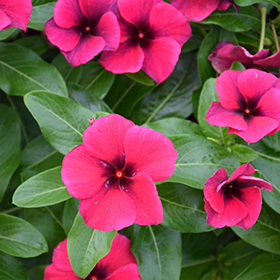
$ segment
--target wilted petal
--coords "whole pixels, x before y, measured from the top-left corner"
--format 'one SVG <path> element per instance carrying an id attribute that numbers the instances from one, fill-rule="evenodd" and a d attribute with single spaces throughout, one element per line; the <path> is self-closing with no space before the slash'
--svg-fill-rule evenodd
<path id="1" fill-rule="evenodd" d="M 142 40 L 146 42 L 141 43 L 142 48 L 145 56 L 142 69 L 159 84 L 165 80 L 172 72 L 178 60 L 181 50 L 180 45 L 174 39 L 162 37 L 157 39 L 151 40 Z"/>
<path id="2" fill-rule="evenodd" d="M 153 181 L 163 181 L 170 177 L 173 173 L 175 168 L 175 163 L 178 153 L 174 148 L 172 141 L 167 138 L 163 134 L 146 127 L 132 126 L 127 132 L 125 139 L 124 147 L 126 156 L 126 165 L 130 166 L 130 165 L 134 166 L 140 172 L 146 172 L 151 177 Z"/>
<path id="3" fill-rule="evenodd" d="M 254 64 L 260 66 L 265 67 L 276 68 L 280 68 L 280 51 L 278 51 L 278 52 L 268 57 L 254 61 Z"/>
<path id="4" fill-rule="evenodd" d="M 138 269 L 136 264 L 130 264 L 126 266 L 118 269 L 116 271 L 106 278 L 106 280 L 133 280 L 141 280 L 142 278 L 140 277 Z"/>
<path id="5" fill-rule="evenodd" d="M 220 126 L 225 127 L 227 126 L 232 127 L 241 131 L 246 131 L 248 128 L 248 126 L 244 119 L 243 114 L 238 113 L 234 110 L 227 109 L 223 108 L 219 102 L 212 102 L 212 104 L 207 113 L 205 119 L 212 125 Z"/>

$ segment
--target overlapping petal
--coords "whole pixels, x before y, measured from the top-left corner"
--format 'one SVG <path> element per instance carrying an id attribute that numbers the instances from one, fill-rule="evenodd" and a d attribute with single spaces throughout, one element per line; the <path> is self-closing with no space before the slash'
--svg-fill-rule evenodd
<path id="1" fill-rule="evenodd" d="M 52 264 L 45 268 L 44 275 L 44 280 L 81 280 L 81 278 L 76 275 L 73 271 L 68 271 L 70 272 L 63 271 L 56 269 L 54 265 Z"/>
<path id="2" fill-rule="evenodd" d="M 69 272 L 73 271 L 68 257 L 67 248 L 67 237 L 64 241 L 60 242 L 54 250 L 52 258 L 53 265 L 54 265 L 56 269 L 63 271 Z"/>
<path id="3" fill-rule="evenodd" d="M 138 269 L 136 264 L 130 264 L 126 266 L 121 268 L 120 268 L 112 273 L 110 276 L 105 279 L 108 280 L 121 280 L 119 279 L 126 280 L 141 280 L 142 278 L 140 277 Z"/>
<path id="4" fill-rule="evenodd" d="M 10 25 L 11 24 L 11 20 L 10 19 L 4 11 L 0 10 L 0 30 L 1 30 Z"/>
<path id="5" fill-rule="evenodd" d="M 230 177 L 227 181 L 227 183 L 231 181 L 236 180 L 238 177 L 243 176 L 249 176 L 256 172 L 257 171 L 251 164 L 247 163 L 240 166 L 232 173 Z"/>

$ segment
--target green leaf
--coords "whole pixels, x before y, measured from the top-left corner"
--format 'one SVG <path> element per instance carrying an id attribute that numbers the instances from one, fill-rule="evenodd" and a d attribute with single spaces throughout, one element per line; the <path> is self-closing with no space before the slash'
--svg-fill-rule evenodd
<path id="1" fill-rule="evenodd" d="M 134 73 L 126 73 L 126 77 L 127 76 L 133 80 L 137 82 L 141 83 L 148 86 L 153 86 L 155 85 L 155 81 L 142 70 L 138 71 L 140 72 Z"/>
<path id="2" fill-rule="evenodd" d="M 205 135 L 214 139 L 218 139 L 221 143 L 225 144 L 233 139 L 233 135 L 227 133 L 228 129 L 228 127 L 220 127 L 212 125 L 209 124 L 205 119 L 205 117 L 213 101 L 219 101 L 219 100 L 216 89 L 216 80 L 212 78 L 209 78 L 205 83 L 202 90 L 198 109 L 198 121 L 201 128 Z"/>
<path id="3" fill-rule="evenodd" d="M 279 279 L 280 271 L 280 256 L 278 255 L 273 254 L 263 253 L 255 259 L 251 265 L 243 272 L 235 278 L 233 279 L 236 280 L 277 280 Z"/>
<path id="4" fill-rule="evenodd" d="M 40 255 L 48 250 L 47 244 L 43 236 L 34 227 L 24 220 L 19 218 L 3 214 L 0 214 L 0 250 L 14 256 L 26 258 L 33 257 Z"/>
<path id="5" fill-rule="evenodd" d="M 91 271 L 100 259 L 109 253 L 111 246 L 111 244 L 117 232 L 114 230 L 110 232 L 101 231 L 88 227 L 84 222 L 82 216 L 78 213 L 75 219 L 73 226 L 70 231 L 68 237 L 67 246 L 67 250 L 69 255 L 69 259 L 72 267 L 75 273 L 80 277 L 84 279 Z"/>
<path id="6" fill-rule="evenodd" d="M 200 46 L 204 38 L 204 37 L 202 34 L 201 29 L 196 26 L 197 25 L 193 24 L 190 22 L 191 27 L 192 31 L 192 36 L 183 46 L 181 50 L 182 53 L 187 52 L 195 51 L 195 50 L 199 49 Z"/>
<path id="7" fill-rule="evenodd" d="M 73 197 L 65 202 L 64 210 L 63 211 L 62 222 L 65 232 L 68 234 L 72 226 L 78 211 L 79 200 Z"/>
<path id="8" fill-rule="evenodd" d="M 6 39 L 10 37 L 13 33 L 17 33 L 18 31 L 19 30 L 15 27 L 11 27 L 13 28 L 5 29 L 1 30 L 0 33 L 0 39 L 1 41 Z"/>
<path id="9" fill-rule="evenodd" d="M 234 61 L 231 66 L 230 69 L 231 70 L 243 71 L 246 70 L 246 69 L 242 63 L 238 61 Z"/>
<path id="10" fill-rule="evenodd" d="M 194 189 L 190 187 L 176 183 L 166 183 L 159 185 L 157 185 L 158 193 L 162 203 L 164 214 L 164 219 L 161 225 L 183 232 L 201 232 L 210 231 L 214 229 L 210 226 L 206 224 L 206 214 L 204 210 L 204 196 L 202 191 Z"/>
<path id="11" fill-rule="evenodd" d="M 46 267 L 46 265 L 40 265 L 42 266 L 33 267 L 29 272 L 29 279 L 32 280 L 44 280 L 44 271 Z M 14 279 L 17 280 L 19 279 Z"/>
<path id="12" fill-rule="evenodd" d="M 240 6 L 249 6 L 256 3 L 260 3 L 260 1 L 256 0 L 235 0 L 235 3 Z M 280 1 L 278 0 L 266 0 L 262 2 L 270 3 L 275 6 L 279 8 L 280 8 Z"/>
<path id="13" fill-rule="evenodd" d="M 47 92 L 31 92 L 24 97 L 24 101 L 27 107 L 38 123 L 44 136 L 49 143 L 60 152 L 64 154 L 68 153 L 71 148 L 80 144 L 82 144 L 82 133 L 88 126 L 88 120 L 93 113 L 89 110 L 82 107 L 68 98 L 63 97 Z"/>
<path id="14" fill-rule="evenodd" d="M 23 37 L 16 40 L 15 43 L 16 43 L 32 50 L 38 54 L 39 55 L 43 54 L 44 52 L 48 50 L 48 47 L 42 36 L 38 35 L 34 35 L 34 36 Z"/>
<path id="15" fill-rule="evenodd" d="M 204 188 L 204 184 L 210 176 L 211 177 L 219 168 L 225 168 L 230 175 L 240 164 L 231 153 L 215 142 L 208 140 L 204 137 L 197 135 L 182 135 L 180 136 L 172 136 L 170 138 L 179 154 L 175 164 L 175 173 L 166 181 L 182 183 L 195 188 L 202 189 Z"/>
<path id="16" fill-rule="evenodd" d="M 196 53 L 182 53 L 177 64 L 176 65 L 174 70 L 168 79 L 162 83 L 149 93 L 141 100 L 137 103 L 129 118 L 136 123 L 140 124 L 147 123 L 163 118 L 172 117 L 177 117 L 186 118 L 192 114 L 192 92 L 199 87 L 200 83 L 197 68 L 196 57 Z"/>
<path id="17" fill-rule="evenodd" d="M 35 227 L 45 238 L 49 246 L 53 249 L 57 246 L 60 241 L 65 239 L 66 237 L 62 224 L 52 211 L 53 210 L 49 207 L 46 207 L 42 208 L 38 208 L 24 209 L 24 215 L 27 221 Z"/>
<path id="18" fill-rule="evenodd" d="M 264 203 L 262 207 L 261 213 L 255 225 L 250 228 L 246 230 L 242 228 L 235 226 L 231 229 L 242 239 L 248 243 L 256 247 L 269 252 L 280 254 L 280 215 L 276 213 Z"/>
<path id="19" fill-rule="evenodd" d="M 47 63 L 43 60 L 34 52 L 19 45 L 11 43 L 0 43 L 0 88 L 8 94 L 15 95 L 24 95 L 30 91 L 41 90 L 50 91 L 62 96 L 67 96 L 67 92 L 64 80 L 54 66 Z"/>
<path id="20" fill-rule="evenodd" d="M 258 156 L 258 155 L 255 151 L 250 148 L 243 145 L 237 144 L 233 145 L 230 148 L 233 154 L 238 161 L 242 163 L 246 163 L 255 160 Z"/>
<path id="21" fill-rule="evenodd" d="M 11 177 L 18 166 L 20 162 L 21 152 L 21 146 L 20 148 L 21 140 L 21 134 L 20 127 L 18 121 L 18 116 L 15 110 L 6 105 L 2 104 L 0 106 L 0 136 L 0 176 L 1 180 L 0 193 L 0 201 L 1 201 L 8 185 Z"/>
<path id="22" fill-rule="evenodd" d="M 276 151 L 280 151 L 280 131 L 279 131 L 274 134 L 275 135 L 269 136 L 265 136 L 261 141 L 267 146 L 272 149 Z"/>
<path id="23" fill-rule="evenodd" d="M 39 207 L 51 205 L 56 204 L 62 201 L 68 200 L 71 196 L 68 192 L 64 184 L 61 179 L 61 167 L 55 167 L 57 168 L 50 169 L 32 177 L 19 186 L 15 192 L 13 198 L 13 204 L 23 207 Z"/>
<path id="24" fill-rule="evenodd" d="M 149 86 L 142 84 L 140 84 L 124 75 L 117 75 L 115 79 L 114 83 L 104 100 L 112 109 L 113 111 L 122 115 L 126 117 L 132 112 L 137 102 L 144 96 L 154 88 L 153 86 Z"/>
<path id="25" fill-rule="evenodd" d="M 179 279 L 181 267 L 181 239 L 180 232 L 165 228 L 161 226 L 142 226 L 134 225 L 133 227 L 132 244 L 131 249 L 137 259 L 138 266 L 141 277 L 146 280 L 175 280 Z"/>
<path id="26" fill-rule="evenodd" d="M 116 75 L 111 72 L 107 71 L 97 62 L 91 61 L 84 65 L 83 66 L 82 76 L 81 77 L 79 81 L 79 84 L 83 86 L 85 90 L 89 91 L 92 94 L 100 98 L 104 98 L 110 89 L 113 83 Z"/>
<path id="27" fill-rule="evenodd" d="M 55 5 L 57 1 L 52 1 L 35 1 L 37 5 L 34 5 L 34 3 L 33 3 L 33 7 L 29 24 L 28 23 L 28 28 L 32 28 L 33 29 L 42 31 L 44 30 L 44 26 L 47 20 L 48 20 L 53 16 L 54 8 Z M 41 2 L 43 3 L 38 3 Z"/>
<path id="28" fill-rule="evenodd" d="M 0 251 L 0 280 L 27 280 L 29 279 L 26 271 L 17 261 L 16 259 Z"/>
<path id="29" fill-rule="evenodd" d="M 195 123 L 191 121 L 178 118 L 165 118 L 167 119 L 162 119 L 158 121 L 142 125 L 152 129 L 158 131 L 162 133 L 167 137 L 183 134 L 192 134 L 199 135 L 203 136 L 204 135 L 201 130 L 198 124 Z"/>

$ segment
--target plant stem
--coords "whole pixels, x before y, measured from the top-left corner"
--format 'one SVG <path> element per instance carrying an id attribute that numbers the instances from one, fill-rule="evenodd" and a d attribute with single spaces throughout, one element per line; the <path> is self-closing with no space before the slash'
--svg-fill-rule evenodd
<path id="1" fill-rule="evenodd" d="M 272 29 L 275 42 L 275 44 L 277 52 L 279 51 L 279 44 L 277 35 L 276 30 L 273 22 L 271 25 L 271 29 Z"/>
<path id="2" fill-rule="evenodd" d="M 265 34 L 266 18 L 266 13 L 267 9 L 264 7 L 262 7 L 261 10 L 261 32 L 259 46 L 258 52 L 259 51 L 263 49 L 264 41 Z"/>

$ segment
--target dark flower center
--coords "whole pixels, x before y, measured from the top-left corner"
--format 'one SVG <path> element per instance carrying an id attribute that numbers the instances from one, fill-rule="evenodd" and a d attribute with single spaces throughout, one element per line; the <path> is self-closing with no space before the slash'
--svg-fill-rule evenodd
<path id="1" fill-rule="evenodd" d="M 232 196 L 234 196 L 239 199 L 241 198 L 241 194 L 240 189 L 243 188 L 242 183 L 237 179 L 230 182 L 222 187 L 222 191 L 224 194 L 224 198 L 227 200 L 232 198 Z"/>
<path id="2" fill-rule="evenodd" d="M 141 31 L 138 35 L 139 38 L 142 39 L 144 38 L 144 33 L 142 32 Z"/>
<path id="3" fill-rule="evenodd" d="M 84 280 L 102 280 L 107 278 L 108 276 L 105 269 L 104 268 L 97 265 L 96 265 L 92 271 L 90 273 Z"/>

